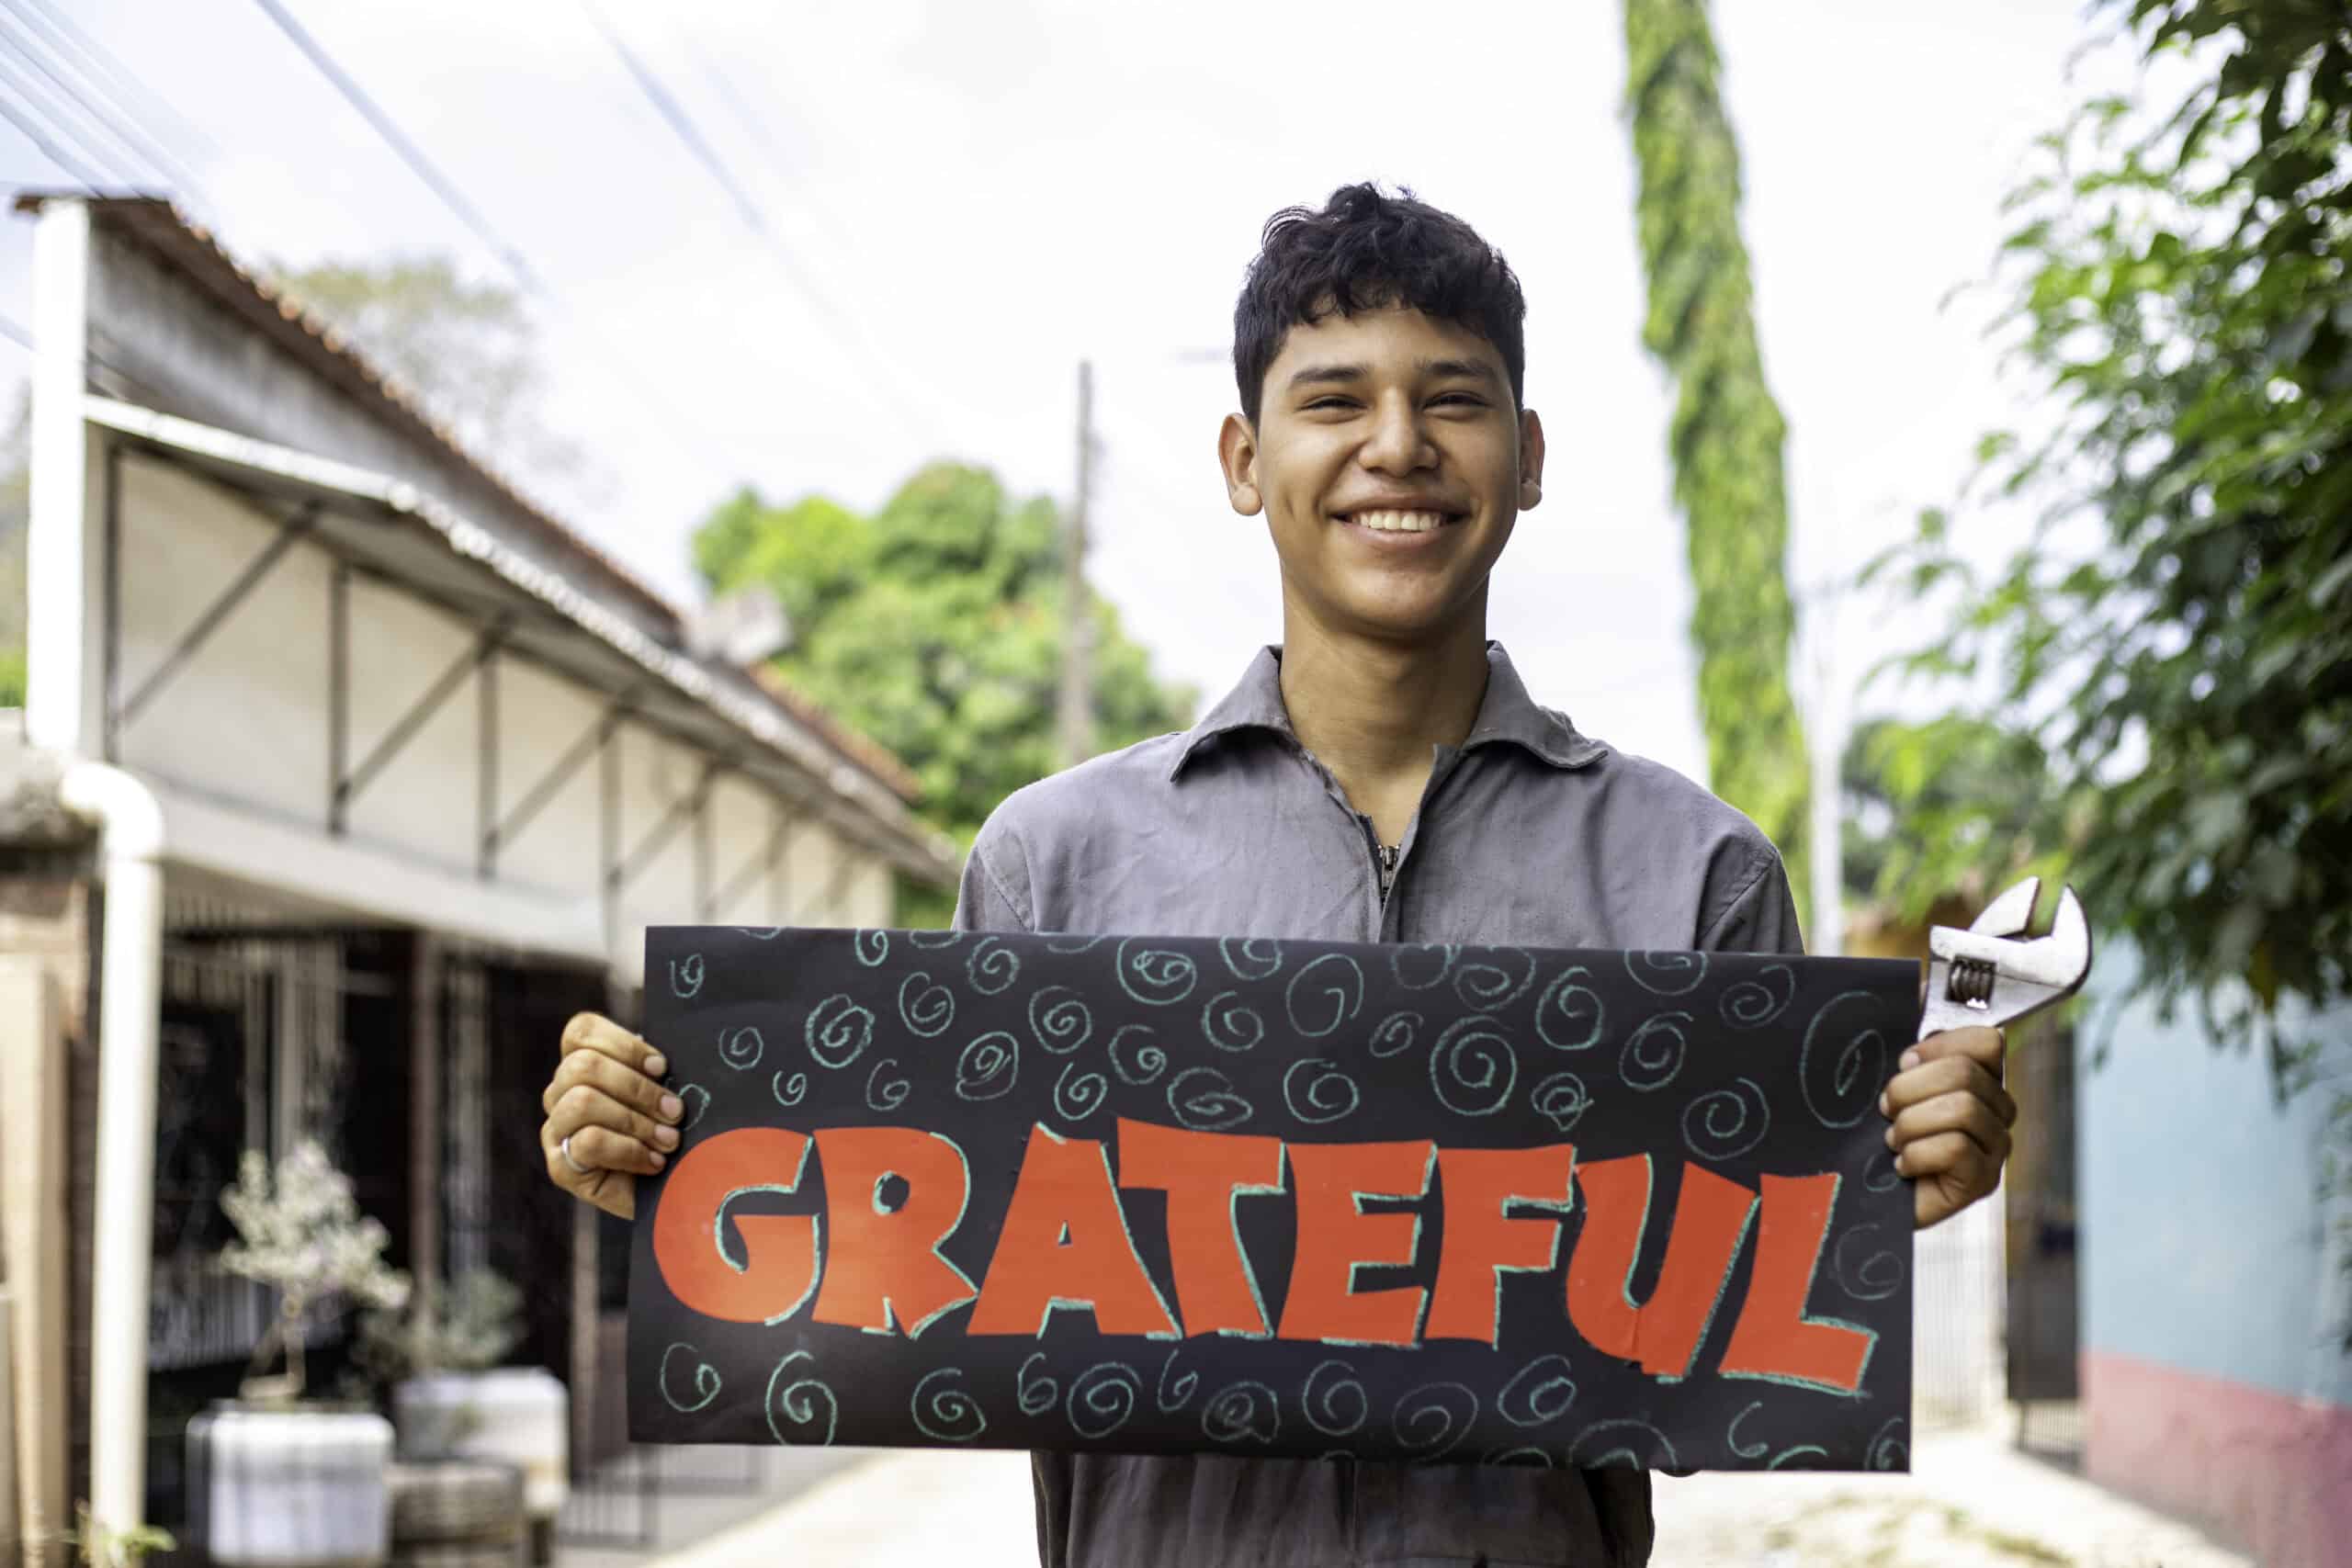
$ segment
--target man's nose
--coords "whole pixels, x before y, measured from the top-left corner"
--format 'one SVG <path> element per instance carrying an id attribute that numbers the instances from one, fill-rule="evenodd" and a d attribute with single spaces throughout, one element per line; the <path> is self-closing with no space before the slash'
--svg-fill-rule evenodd
<path id="1" fill-rule="evenodd" d="M 1410 399 L 1399 396 L 1376 401 L 1372 414 L 1373 425 L 1361 450 L 1363 466 L 1381 472 L 1408 473 L 1434 462 L 1436 456 L 1419 409 Z"/>

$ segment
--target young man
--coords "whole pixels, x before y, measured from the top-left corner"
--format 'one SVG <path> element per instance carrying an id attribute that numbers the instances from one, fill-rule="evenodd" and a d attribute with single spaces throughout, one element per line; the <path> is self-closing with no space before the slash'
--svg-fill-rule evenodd
<path id="1" fill-rule="evenodd" d="M 1283 570 L 1283 637 L 1192 731 L 1151 739 L 1023 789 L 990 817 L 967 864 L 956 921 L 958 929 L 1799 953 L 1802 940 L 1779 854 L 1748 820 L 1679 774 L 1593 740 L 1533 700 L 1486 625 L 1487 580 L 1521 513 L 1540 502 L 1545 449 L 1541 420 L 1523 407 L 1523 297 L 1504 260 L 1459 219 L 1360 185 L 1272 220 L 1238 304 L 1234 352 L 1242 411 L 1224 420 L 1218 451 L 1233 510 L 1266 518 Z M 1040 1557 L 1047 1568 L 1241 1568 L 1261 1564 L 1625 1568 L 1647 1562 L 1653 1532 L 1646 1473 L 1040 1453 L 1034 1459 Z M 552 1179 L 613 1213 L 631 1213 L 634 1178 L 676 1142 L 653 1048 L 602 1019 L 582 1018 L 567 1030 L 541 1137 Z M 1993 1190 L 2015 1109 L 2000 1085 L 2001 1041 L 1996 1031 L 1936 1035 L 1907 1054 L 1883 1105 L 1924 1227 Z"/>

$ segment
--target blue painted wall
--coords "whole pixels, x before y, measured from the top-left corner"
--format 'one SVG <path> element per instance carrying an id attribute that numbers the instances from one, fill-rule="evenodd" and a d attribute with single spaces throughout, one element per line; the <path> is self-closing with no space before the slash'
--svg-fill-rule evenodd
<path id="1" fill-rule="evenodd" d="M 2352 1014 L 2324 1019 L 2318 1031 L 2329 1043 L 2319 1082 L 2282 1106 L 2274 1097 L 2268 1063 L 2255 1051 L 2213 1045 L 2188 1010 L 2164 1025 L 2144 1002 L 2121 1010 L 2098 998 L 2079 1010 L 2077 1087 L 2084 1346 L 2274 1391 L 2352 1406 L 2352 1358 L 2340 1349 L 2352 1299 L 2340 1266 L 2344 1201 L 2326 1213 L 2318 1200 L 2330 1107 L 2352 1083 Z M 2099 953 L 2095 988 L 2111 998 L 2130 974 L 2134 955 L 2111 942 Z M 2103 1035 L 2109 1045 L 2103 1066 L 2090 1060 Z"/>

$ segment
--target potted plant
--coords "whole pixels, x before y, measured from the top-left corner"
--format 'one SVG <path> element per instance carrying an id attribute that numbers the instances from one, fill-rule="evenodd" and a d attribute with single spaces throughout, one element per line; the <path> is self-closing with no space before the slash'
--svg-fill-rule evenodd
<path id="1" fill-rule="evenodd" d="M 492 1269 L 476 1269 L 460 1273 L 445 1291 L 419 1291 L 406 1312 L 377 1311 L 363 1317 L 360 1355 L 364 1367 L 388 1385 L 401 1458 L 410 1463 L 468 1461 L 509 1464 L 522 1472 L 524 1505 L 532 1524 L 535 1560 L 546 1562 L 569 1483 L 569 1409 L 566 1387 L 544 1368 L 499 1366 L 523 1337 L 521 1291 Z"/>
<path id="2" fill-rule="evenodd" d="M 367 1404 L 306 1396 L 303 1328 L 314 1306 L 355 1302 L 394 1308 L 407 1298 L 409 1280 L 384 1263 L 385 1228 L 359 1213 L 350 1182 L 315 1142 L 304 1141 L 275 1169 L 259 1151 L 245 1151 L 237 1180 L 220 1200 L 240 1239 L 222 1250 L 220 1267 L 276 1290 L 279 1309 L 257 1347 L 237 1400 L 220 1402 L 191 1421 L 187 1431 L 193 1529 L 211 1562 L 229 1567 L 301 1561 L 349 1564 L 381 1563 L 389 1552 L 389 1503 L 386 1474 L 392 1450 L 392 1426 Z M 266 1373 L 275 1350 L 286 1356 L 282 1373 Z"/>
<path id="3" fill-rule="evenodd" d="M 74 1551 L 74 1561 L 84 1568 L 137 1568 L 152 1551 L 175 1551 L 178 1543 L 168 1531 L 147 1525 L 117 1531 L 94 1519 L 86 1501 L 76 1504 L 77 1527 L 62 1534 L 62 1542 Z"/>

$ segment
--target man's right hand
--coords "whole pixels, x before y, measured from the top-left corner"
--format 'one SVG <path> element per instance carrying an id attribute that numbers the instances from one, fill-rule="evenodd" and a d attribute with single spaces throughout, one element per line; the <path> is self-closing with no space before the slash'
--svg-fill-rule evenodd
<path id="1" fill-rule="evenodd" d="M 582 1012 L 572 1017 L 562 1032 L 560 1059 L 541 1100 L 547 1114 L 540 1139 L 550 1179 L 559 1187 L 617 1217 L 633 1219 L 636 1175 L 659 1172 L 678 1144 L 682 1102 L 658 1081 L 667 1069 L 666 1060 L 641 1038 L 603 1016 Z M 569 1161 L 562 1142 L 570 1138 Z"/>

